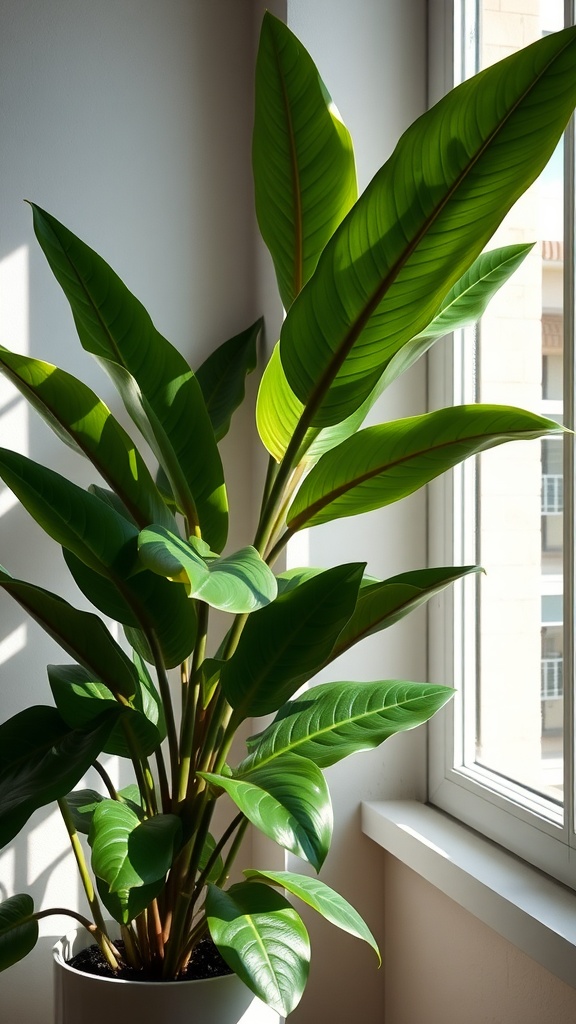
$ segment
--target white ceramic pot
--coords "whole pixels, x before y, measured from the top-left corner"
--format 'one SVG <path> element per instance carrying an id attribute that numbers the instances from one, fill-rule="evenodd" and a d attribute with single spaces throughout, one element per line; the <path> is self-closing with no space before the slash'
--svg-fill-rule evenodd
<path id="1" fill-rule="evenodd" d="M 54 981 L 55 1009 L 54 1024 L 158 1024 L 161 1020 L 175 1024 L 280 1024 L 280 1017 L 252 994 L 235 974 L 212 979 L 164 983 L 138 982 L 92 976 L 69 966 L 66 962 L 83 948 L 93 943 L 93 937 L 82 927 L 59 939 L 54 948 Z"/>

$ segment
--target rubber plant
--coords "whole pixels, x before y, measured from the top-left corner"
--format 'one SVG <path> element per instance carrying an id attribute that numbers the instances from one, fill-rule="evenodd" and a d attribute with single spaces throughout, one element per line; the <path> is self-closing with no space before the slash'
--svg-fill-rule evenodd
<path id="1" fill-rule="evenodd" d="M 450 687 L 390 679 L 308 683 L 362 638 L 384 629 L 476 566 L 425 568 L 377 581 L 361 562 L 278 573 L 277 558 L 296 532 L 395 503 L 469 456 L 511 439 L 536 438 L 559 430 L 558 424 L 517 408 L 481 405 L 455 407 L 365 428 L 362 422 L 382 391 L 444 335 L 480 317 L 491 296 L 528 254 L 529 244 L 484 251 L 507 210 L 543 169 L 576 104 L 576 28 L 549 35 L 456 88 L 412 125 L 358 199 L 352 143 L 310 56 L 287 27 L 268 13 L 263 20 L 257 63 L 253 161 L 257 219 L 272 258 L 287 317 L 263 374 L 256 407 L 257 432 L 270 457 L 253 544 L 227 552 L 228 508 L 219 444 L 245 394 L 245 377 L 256 365 L 260 321 L 220 346 L 195 373 L 105 261 L 51 215 L 32 206 L 36 237 L 70 304 L 81 344 L 109 372 L 133 421 L 142 451 L 89 386 L 48 362 L 1 349 L 0 367 L 60 438 L 91 462 L 99 480 L 87 490 L 13 450 L 0 450 L 0 477 L 63 553 L 68 570 L 95 611 L 78 610 L 56 594 L 0 570 L 0 585 L 61 645 L 69 661 L 47 668 L 55 706 L 31 706 L 0 726 L 0 843 L 9 844 L 38 807 L 57 801 L 77 860 L 93 920 L 87 923 L 114 969 L 120 955 L 103 919 L 118 921 L 127 960 L 168 982 L 185 969 L 196 943 L 208 933 L 231 967 L 264 1002 L 286 1015 L 298 1003 L 306 982 L 310 951 L 305 926 L 293 904 L 300 899 L 335 924 L 377 948 L 369 928 L 343 897 L 309 874 L 246 868 L 243 881 L 228 884 L 230 871 L 249 823 L 319 871 L 331 845 L 332 810 L 323 768 L 428 720 L 452 695 Z M 6 968 L 33 949 L 41 916 L 26 893 L 0 904 L 0 967 Z M 103 751 L 131 761 L 135 783 L 118 793 L 98 758 Z M 275 716 L 248 739 L 244 759 L 231 764 L 231 742 L 245 722 Z M 207 629 L 212 608 L 228 614 L 229 628 L 216 650 Z M 221 834 L 210 830 L 215 804 L 228 798 L 234 809 Z M 75 788 L 92 765 L 102 780 L 102 791 Z M 178 672 L 181 706 L 177 712 L 169 683 L 170 670 Z M 117 642 L 101 616 L 121 624 L 126 642 Z M 149 473 L 150 452 L 158 462 L 158 476 Z"/>

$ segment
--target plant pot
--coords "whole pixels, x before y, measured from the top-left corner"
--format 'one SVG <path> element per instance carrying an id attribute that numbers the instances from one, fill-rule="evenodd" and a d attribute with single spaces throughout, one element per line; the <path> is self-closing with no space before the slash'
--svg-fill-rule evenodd
<path id="1" fill-rule="evenodd" d="M 279 1016 L 252 994 L 235 974 L 208 979 L 176 982 L 137 982 L 111 978 L 99 978 L 76 969 L 66 964 L 68 960 L 95 940 L 84 928 L 78 928 L 61 938 L 54 947 L 54 968 L 55 1024 L 126 1024 L 131 1021 L 141 1024 L 156 1024 L 164 1020 L 173 1024 L 280 1024 Z"/>

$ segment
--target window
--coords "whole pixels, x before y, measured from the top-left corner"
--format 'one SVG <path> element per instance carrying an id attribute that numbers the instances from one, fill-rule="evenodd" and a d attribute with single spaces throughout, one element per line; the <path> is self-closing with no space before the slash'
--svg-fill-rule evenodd
<path id="1" fill-rule="evenodd" d="M 430 611 L 430 679 L 453 678 L 458 694 L 450 712 L 431 725 L 430 800 L 575 887 L 576 875 L 570 867 L 570 850 L 576 847 L 574 812 L 572 530 L 572 443 L 560 437 L 542 441 L 515 443 L 490 451 L 430 490 L 431 563 L 481 564 L 486 574 L 468 578 L 453 593 L 450 606 L 442 601 Z M 522 406 L 573 426 L 572 369 L 573 333 L 574 141 L 570 131 L 540 178 L 508 215 L 489 247 L 532 240 L 537 244 L 518 272 L 495 298 L 478 328 L 460 333 L 430 356 L 430 399 L 432 407 L 445 402 L 483 401 Z M 455 0 L 450 10 L 454 82 L 574 20 L 573 5 L 560 0 Z M 433 65 L 432 89 L 445 80 Z"/>

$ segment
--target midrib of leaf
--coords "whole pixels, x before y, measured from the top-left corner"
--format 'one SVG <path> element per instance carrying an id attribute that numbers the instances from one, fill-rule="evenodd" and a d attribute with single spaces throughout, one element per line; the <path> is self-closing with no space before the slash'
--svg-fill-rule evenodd
<path id="1" fill-rule="evenodd" d="M 255 762 L 254 768 L 259 768 L 275 760 L 280 756 L 324 735 L 334 732 L 335 728 L 344 725 L 353 724 L 367 718 L 375 716 L 379 717 L 398 708 L 409 709 L 410 704 L 422 700 L 422 695 L 408 699 L 404 701 L 387 704 L 378 709 L 374 709 L 351 715 L 344 719 L 335 720 L 332 724 L 316 730 L 296 740 L 295 742 L 291 741 L 280 749 Z M 255 751 L 248 756 L 255 756 Z"/>
<path id="2" fill-rule="evenodd" d="M 298 295 L 302 288 L 303 258 L 302 204 L 301 197 L 300 180 L 295 141 L 295 135 L 292 117 L 285 80 L 281 67 L 280 58 L 275 36 L 273 35 L 273 48 L 276 58 L 277 68 L 280 81 L 289 133 L 290 159 L 292 174 L 292 185 L 293 197 L 296 213 L 294 226 L 295 238 L 294 265 L 294 277 L 293 281 L 294 297 Z"/>
<path id="3" fill-rule="evenodd" d="M 312 390 L 300 422 L 305 421 L 307 429 L 347 356 L 387 292 L 422 240 L 439 217 L 458 190 L 463 182 L 476 166 L 488 148 L 504 129 L 519 107 L 537 86 L 546 72 L 573 43 L 571 38 L 561 50 L 555 52 L 537 77 L 521 95 L 462 170 L 447 193 L 434 209 L 410 243 L 368 300 L 363 310 L 345 335 L 342 345 L 327 364 L 326 370 Z M 353 207 L 335 234 L 340 233 L 354 212 Z M 297 428 L 300 437 L 302 432 Z"/>
<path id="4" fill-rule="evenodd" d="M 291 535 L 299 529 L 318 512 L 321 512 L 324 508 L 343 495 L 375 477 L 385 471 L 392 470 L 425 455 L 433 454 L 460 444 L 472 444 L 480 440 L 488 441 L 499 436 L 505 436 L 509 431 L 504 431 L 502 435 L 498 432 L 491 434 L 465 435 L 461 438 L 437 444 L 432 448 L 428 447 L 414 451 L 394 461 L 382 463 L 373 469 L 360 475 L 332 490 L 302 511 L 299 515 L 292 520 L 286 534 Z M 534 430 L 527 429 L 523 431 L 514 431 L 515 438 L 521 439 L 521 434 L 533 434 Z"/>

